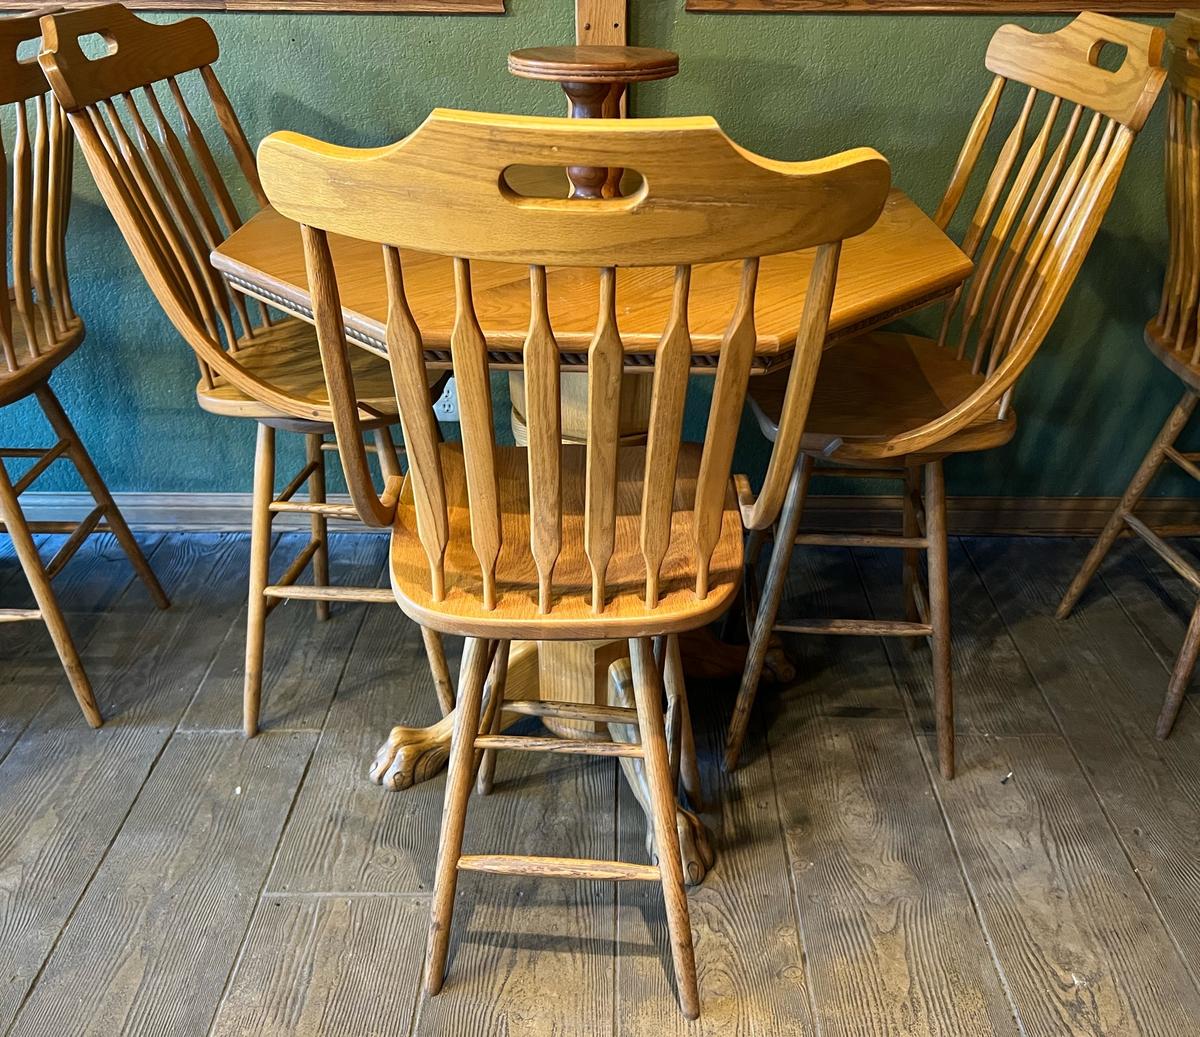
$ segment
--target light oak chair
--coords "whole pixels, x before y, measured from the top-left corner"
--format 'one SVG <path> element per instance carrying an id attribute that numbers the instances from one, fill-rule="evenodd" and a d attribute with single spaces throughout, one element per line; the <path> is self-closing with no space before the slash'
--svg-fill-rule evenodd
<path id="1" fill-rule="evenodd" d="M 984 64 L 995 76 L 969 132 L 934 220 L 947 229 L 968 192 L 977 199 L 959 243 L 977 270 L 947 305 L 937 339 L 878 331 L 838 344 L 823 357 L 803 440 L 802 459 L 793 476 L 752 627 L 751 644 L 728 735 L 725 765 L 736 768 L 772 629 L 805 634 L 924 637 L 931 640 L 939 767 L 945 778 L 954 776 L 954 734 L 944 457 L 1001 446 L 1015 435 L 1012 389 L 1044 341 L 1107 210 L 1130 148 L 1154 103 L 1165 75 L 1160 63 L 1164 33 L 1156 28 L 1086 12 L 1058 32 L 1039 35 L 1010 24 L 994 33 Z M 776 623 L 793 544 L 901 549 L 907 619 L 795 619 Z M 813 470 L 823 475 L 895 479 L 904 483 L 902 536 L 796 535 Z M 751 386 L 752 405 L 764 435 L 774 440 L 788 407 L 779 382 L 768 377 Z M 1114 72 L 1100 64 L 1109 47 L 1125 55 Z M 752 569 L 762 545 L 763 528 L 754 528 L 749 553 Z M 921 583 L 919 552 L 926 551 L 927 586 Z M 1009 89 L 1019 94 L 1014 105 L 1000 105 Z M 1011 122 L 998 113 L 1015 111 Z"/>
<path id="2" fill-rule="evenodd" d="M 57 438 L 51 447 L 0 447 L 0 529 L 8 533 L 34 597 L 36 609 L 0 608 L 0 624 L 35 619 L 45 623 L 84 716 L 96 728 L 103 722 L 88 678 L 50 582 L 92 533 L 111 530 L 160 609 L 170 603 L 50 384 L 51 374 L 82 344 L 86 328 L 71 303 L 66 261 L 66 232 L 71 191 L 73 137 L 61 109 L 48 94 L 49 87 L 37 62 L 18 59 L 18 46 L 41 36 L 37 16 L 0 19 L 0 103 L 13 129 L 9 157 L 0 135 L 0 173 L 11 161 L 11 195 L 0 180 L 5 206 L 0 212 L 0 231 L 13 281 L 0 297 L 0 408 L 33 396 Z M 70 459 L 95 501 L 95 507 L 76 525 L 28 522 L 18 499 L 56 460 Z M 31 534 L 46 531 L 70 533 L 48 563 L 42 560 Z M 7 462 L 32 462 L 19 478 L 12 476 Z M 6 224 L 11 218 L 11 245 Z"/>
<path id="3" fill-rule="evenodd" d="M 258 206 L 267 205 L 247 137 L 212 67 L 219 55 L 212 27 L 197 17 L 163 25 L 142 21 L 118 3 L 45 16 L 42 66 L 71 121 L 94 178 L 156 298 L 199 361 L 198 403 L 206 412 L 257 423 L 244 698 L 244 730 L 249 737 L 258 731 L 266 618 L 276 605 L 288 598 L 314 599 L 318 619 L 328 618 L 330 601 L 391 601 L 387 589 L 329 586 L 327 519 L 355 517 L 352 506 L 325 502 L 325 461 L 332 418 L 314 331 L 305 321 L 273 318 L 266 305 L 250 304 L 229 289 L 208 261 L 211 249 L 243 222 L 233 197 L 240 190 L 224 177 L 216 156 L 235 160 L 244 180 L 242 187 Z M 398 421 L 388 364 L 359 350 L 354 357 L 355 376 L 362 391 L 360 430 L 372 432 L 380 469 L 388 477 L 401 470 L 387 427 Z M 273 584 L 268 580 L 272 522 L 280 512 L 311 515 L 310 540 Z M 276 494 L 276 431 L 299 433 L 305 437 L 305 466 Z M 426 639 L 443 710 L 452 699 L 440 640 Z M 80 41 L 96 33 L 109 44 L 106 55 L 85 57 Z M 216 122 L 228 151 L 212 150 L 202 124 Z M 212 109 L 196 117 L 191 109 L 203 97 Z M 312 585 L 296 584 L 311 563 Z M 294 499 L 307 482 L 308 501 Z"/>
<path id="4" fill-rule="evenodd" d="M 1134 514 L 1137 503 L 1168 458 L 1191 477 L 1200 479 L 1200 454 L 1181 452 L 1173 446 L 1194 413 L 1200 389 L 1200 158 L 1200 12 L 1178 12 L 1166 32 L 1172 47 L 1167 76 L 1170 84 L 1165 164 L 1169 235 L 1169 254 L 1159 310 L 1144 328 L 1144 341 L 1152 353 L 1185 384 L 1183 395 L 1152 444 L 1060 604 L 1056 615 L 1061 619 L 1068 616 L 1118 536 L 1127 528 L 1145 541 L 1194 587 L 1200 587 L 1200 571 Z M 1158 738 L 1166 738 L 1174 725 L 1200 651 L 1200 603 L 1193 612 L 1155 730 Z"/>
<path id="5" fill-rule="evenodd" d="M 736 147 L 710 118 L 589 121 L 437 111 L 411 136 L 388 148 L 356 151 L 285 133 L 268 136 L 259 150 L 260 173 L 271 204 L 302 225 L 314 311 L 337 430 L 352 495 L 364 522 L 392 528 L 390 575 L 401 609 L 423 627 L 466 636 L 436 871 L 426 982 L 430 995 L 442 987 L 457 874 L 461 870 L 583 879 L 656 880 L 662 883 L 681 1006 L 690 1018 L 700 1010 L 676 827 L 675 794 L 661 700 L 664 679 L 651 641 L 661 639 L 664 661 L 676 657 L 674 636 L 709 622 L 726 610 L 741 581 L 742 523 L 729 475 L 735 435 L 756 342 L 753 303 L 760 255 L 817 247 L 789 389 L 800 426 L 826 327 L 842 238 L 866 230 L 882 209 L 889 182 L 888 164 L 869 148 L 807 163 L 767 162 Z M 534 750 L 640 758 L 648 774 L 659 865 L 461 853 L 467 801 L 481 751 Z M 641 741 L 634 744 L 492 734 L 502 703 L 483 689 L 494 656 L 502 664 L 510 640 L 629 638 L 636 709 L 547 701 L 514 703 L 524 714 L 637 724 Z M 355 429 L 361 390 L 343 331 L 338 282 L 330 260 L 327 232 L 382 243 L 389 290 L 388 345 L 411 468 L 407 479 L 390 478 L 381 497 L 370 482 Z M 490 261 L 523 264 L 529 271 L 530 323 L 521 358 L 528 401 L 528 447 L 501 447 L 495 443 L 487 350 L 472 302 L 472 267 Z M 646 446 L 619 446 L 623 346 L 618 319 L 620 267 L 674 266 L 674 294 L 653 373 L 653 403 Z M 445 256 L 458 310 L 450 351 L 459 392 L 462 444 L 439 444 L 428 399 L 421 332 L 406 302 L 403 247 Z M 741 260 L 741 290 L 724 338 L 704 444 L 682 443 L 681 422 L 691 359 L 688 312 L 692 264 Z M 599 306 L 588 358 L 587 444 L 563 444 L 560 432 L 559 350 L 549 318 L 547 265 L 596 268 Z M 516 196 L 501 178 L 511 166 L 539 165 L 556 156 L 572 165 L 639 170 L 646 184 L 634 197 L 583 201 Z M 777 513 L 800 440 L 793 422 L 777 444 L 762 494 L 743 501 L 752 521 L 765 526 Z"/>

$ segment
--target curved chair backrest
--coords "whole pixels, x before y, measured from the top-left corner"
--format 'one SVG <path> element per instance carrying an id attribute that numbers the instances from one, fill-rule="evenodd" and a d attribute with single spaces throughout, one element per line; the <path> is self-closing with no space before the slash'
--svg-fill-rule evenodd
<path id="1" fill-rule="evenodd" d="M 37 60 L 18 58 L 20 44 L 38 40 L 41 34 L 37 16 L 0 18 L 0 103 L 6 125 L 0 137 L 0 178 L 11 163 L 11 184 L 0 181 L 0 194 L 7 204 L 0 210 L 0 236 L 12 281 L 7 292 L 0 293 L 0 373 L 16 374 L 48 366 L 58 345 L 77 341 L 83 329 L 73 309 L 67 280 L 65 238 L 71 192 L 73 138 L 60 108 L 48 94 L 50 90 Z M 11 229 L 4 225 L 11 218 Z"/>
<path id="2" fill-rule="evenodd" d="M 1042 344 L 1075 278 L 1110 203 L 1132 143 L 1154 104 L 1166 74 L 1161 64 L 1164 35 L 1160 29 L 1085 11 L 1060 31 L 1035 34 L 1014 25 L 1003 25 L 991 38 L 985 66 L 996 75 L 970 129 L 934 221 L 946 229 L 970 188 L 979 196 L 960 244 L 977 266 L 972 278 L 954 295 L 945 312 L 939 340 L 972 361 L 975 372 L 987 376 L 979 389 L 943 416 L 898 438 L 894 453 L 916 453 L 970 424 L 999 400 L 1003 411 L 1013 386 Z M 997 116 L 1003 94 L 1011 88 L 1023 94 L 1014 123 L 1006 125 Z M 1102 53 L 1109 48 L 1126 53 L 1115 71 L 1104 67 Z M 994 165 L 981 160 L 993 134 Z"/>
<path id="3" fill-rule="evenodd" d="M 1153 337 L 1186 365 L 1200 364 L 1200 12 L 1178 11 L 1166 32 L 1172 49 L 1168 66 L 1169 95 L 1165 161 L 1169 254 L 1159 311 L 1156 317 Z"/>
<path id="4" fill-rule="evenodd" d="M 472 545 L 480 563 L 482 606 L 495 607 L 495 565 L 505 537 L 498 492 L 487 345 L 474 311 L 471 270 L 478 260 L 519 264 L 529 269 L 530 321 L 522 357 L 528 403 L 529 531 L 541 613 L 553 611 L 553 569 L 562 544 L 563 506 L 558 347 L 549 318 L 547 266 L 592 267 L 599 281 L 599 306 L 590 347 L 583 539 L 592 575 L 592 609 L 603 612 L 616 509 L 639 508 L 648 607 L 658 604 L 658 575 L 671 535 L 684 398 L 691 360 L 688 309 L 692 265 L 734 260 L 741 262 L 741 291 L 723 339 L 694 503 L 696 596 L 708 596 L 708 568 L 727 502 L 733 447 L 756 341 L 753 311 L 759 256 L 815 247 L 817 252 L 796 346 L 788 399 L 797 425 L 781 437 L 755 510 L 762 526 L 773 519 L 792 469 L 826 329 L 842 238 L 864 232 L 880 213 L 891 179 L 886 161 L 870 148 L 799 164 L 763 160 L 736 147 L 710 118 L 627 120 L 550 119 L 437 110 L 409 138 L 380 149 L 344 149 L 289 133 L 272 134 L 259 148 L 259 168 L 269 200 L 281 213 L 301 224 L 318 335 L 343 458 L 354 499 L 366 522 L 386 524 L 394 507 L 396 487 L 376 498 L 357 442 L 355 397 L 327 231 L 382 244 L 389 291 L 388 346 L 410 465 L 420 539 L 429 562 L 432 596 L 442 599 L 448 498 L 428 394 L 422 337 L 406 301 L 401 247 L 453 257 L 456 314 L 450 354 L 458 388 Z M 675 268 L 673 302 L 656 357 L 644 481 L 639 502 L 617 501 L 618 424 L 624 351 L 620 330 L 617 267 L 664 266 Z M 568 200 L 519 196 L 506 185 L 504 170 L 529 164 L 635 169 L 643 181 L 633 196 L 602 200 Z"/>
<path id="5" fill-rule="evenodd" d="M 197 17 L 162 25 L 143 21 L 117 3 L 43 16 L 44 49 L 39 59 L 57 98 L 67 112 L 93 176 L 157 300 L 196 354 L 205 388 L 226 380 L 254 399 L 299 418 L 312 417 L 312 407 L 284 389 L 249 372 L 237 360 L 238 351 L 269 319 L 263 307 L 253 320 L 242 296 L 230 292 L 209 261 L 209 252 L 243 222 L 201 123 L 190 109 L 198 96 L 207 99 L 224 140 L 259 206 L 266 204 L 248 141 L 212 66 L 218 57 L 218 46 L 210 25 Z M 85 55 L 81 41 L 96 34 L 107 43 L 107 53 L 93 58 Z"/>

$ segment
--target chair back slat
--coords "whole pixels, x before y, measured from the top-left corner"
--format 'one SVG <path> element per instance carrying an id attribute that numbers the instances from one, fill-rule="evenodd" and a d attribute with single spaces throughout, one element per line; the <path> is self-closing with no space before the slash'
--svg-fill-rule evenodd
<path id="1" fill-rule="evenodd" d="M 596 327 L 588 352 L 587 443 L 584 531 L 584 546 L 592 574 L 592 610 L 600 614 L 605 606 L 607 571 L 615 543 L 616 499 L 616 477 L 619 445 L 621 396 L 624 352 L 617 324 L 616 301 L 616 268 L 611 266 L 600 269 L 599 309 Z"/>
<path id="2" fill-rule="evenodd" d="M 1010 236 L 1045 157 L 1052 129 L 1059 112 L 1061 100 L 1054 96 L 1050 101 L 1041 129 L 1026 152 L 1002 207 L 997 215 L 981 257 L 976 262 L 976 271 L 965 299 L 959 336 L 958 354 L 961 359 L 965 351 L 969 336 L 991 282 L 991 277 L 998 257 L 1010 242 Z M 985 350 L 976 349 L 975 372 L 979 371 Z M 953 311 L 947 308 L 947 317 Z"/>
<path id="3" fill-rule="evenodd" d="M 12 270 L 16 305 L 32 357 L 38 357 L 41 351 L 38 339 L 38 323 L 34 313 L 31 271 L 31 236 L 34 217 L 32 183 L 33 149 L 26 106 L 23 102 L 16 105 L 16 132 L 13 153 L 13 225 Z"/>
<path id="4" fill-rule="evenodd" d="M 261 361 L 252 367 L 244 349 L 271 320 L 262 304 L 249 305 L 212 270 L 209 252 L 243 222 L 224 171 L 231 165 L 242 172 L 255 199 L 264 200 L 248 141 L 212 66 L 218 58 L 216 39 L 207 23 L 194 17 L 167 24 L 146 22 L 118 4 L 59 12 L 42 18 L 44 48 L 38 59 L 75 132 L 98 185 L 157 300 L 195 353 L 204 390 L 230 384 L 255 401 L 296 418 L 311 419 L 324 403 L 301 396 Z M 107 40 L 108 52 L 89 60 L 80 41 L 95 33 Z"/>
<path id="5" fill-rule="evenodd" d="M 669 595 L 704 600 L 712 591 L 708 573 L 719 537 L 730 527 L 730 466 L 756 340 L 754 302 L 760 256 L 777 249 L 818 248 L 809 301 L 797 304 L 800 330 L 793 367 L 804 383 L 791 396 L 803 415 L 826 332 L 841 239 L 866 229 L 882 209 L 890 182 L 886 162 L 867 149 L 798 164 L 762 160 L 734 146 L 710 119 L 581 121 L 437 111 L 411 137 L 384 149 L 347 150 L 283 133 L 270 136 L 259 149 L 259 172 L 271 204 L 312 233 L 352 235 L 383 245 L 389 286 L 388 347 L 409 456 L 408 484 L 435 599 L 457 609 L 465 596 L 482 611 L 521 596 L 532 614 L 552 618 L 565 608 L 602 617 L 631 607 L 631 597 L 653 610 Z M 530 279 L 529 329 L 521 347 L 505 354 L 520 365 L 526 388 L 528 498 L 512 498 L 512 458 L 498 459 L 490 391 L 487 344 L 471 299 L 471 264 L 483 259 L 522 263 Z M 450 355 L 459 396 L 462 445 L 436 443 L 419 329 L 403 294 L 403 277 L 404 249 L 439 250 L 453 262 L 456 313 Z M 675 269 L 674 289 L 654 365 L 650 422 L 645 446 L 624 443 L 620 423 L 625 357 L 616 272 L 620 266 L 669 266 Z M 683 408 L 693 355 L 688 320 L 693 263 L 735 258 L 738 289 L 719 358 L 706 436 L 681 483 Z M 554 280 L 545 269 L 569 259 L 595 276 L 597 309 L 587 356 L 588 395 L 585 446 L 561 442 L 560 349 L 550 317 Z M 560 200 L 510 195 L 503 186 L 503 171 L 515 160 L 637 169 L 645 178 L 637 196 L 607 200 Z M 465 478 L 470 542 L 482 576 L 477 582 L 457 563 L 454 582 L 438 589 L 443 559 L 466 546 L 448 543 L 448 506 Z M 788 445 L 773 458 L 757 520 L 769 527 L 782 503 L 774 484 L 787 481 L 798 454 L 799 438 L 790 424 Z M 350 348 L 337 321 L 317 322 L 320 348 L 343 357 Z M 331 408 L 353 414 L 358 400 L 342 378 L 327 379 Z M 510 550 L 522 561 L 497 581 L 497 559 Z M 337 295 L 323 294 L 322 309 L 340 313 Z M 339 450 L 354 452 L 363 448 L 339 434 Z"/>
<path id="6" fill-rule="evenodd" d="M 739 423 L 757 339 L 754 308 L 759 266 L 758 256 L 743 260 L 737 303 L 722 340 L 710 406 L 707 429 L 695 494 L 693 529 L 696 543 L 696 595 L 702 598 L 708 594 L 710 561 L 718 539 L 728 491 L 728 474 L 731 467 L 735 436 L 730 433 Z"/>
<path id="7" fill-rule="evenodd" d="M 543 265 L 530 266 L 530 327 L 523 346 L 529 479 L 531 552 L 538 572 L 538 611 L 546 615 L 551 610 L 553 569 L 562 549 L 562 496 L 560 447 L 561 443 L 560 358 L 549 315 L 546 270 Z"/>
<path id="8" fill-rule="evenodd" d="M 646 567 L 645 603 L 648 608 L 654 608 L 659 602 L 659 582 L 663 560 L 669 547 L 682 423 L 692 348 L 688 319 L 691 267 L 683 264 L 675 269 L 671 308 L 667 325 L 658 344 L 647 434 L 645 471 L 654 475 L 644 480 L 641 514 L 641 548 Z"/>
<path id="9" fill-rule="evenodd" d="M 386 332 L 389 362 L 396 391 L 405 446 L 409 462 L 419 537 L 430 566 L 432 599 L 440 602 L 445 595 L 444 558 L 449 539 L 449 524 L 437 426 L 430 406 L 422 337 L 409 307 L 404 288 L 403 271 L 398 250 L 385 246 L 383 250 L 388 294 L 388 318 Z"/>
<path id="10" fill-rule="evenodd" d="M 456 256 L 454 263 L 455 316 L 451 336 L 451 360 L 458 394 L 472 545 L 480 566 L 484 608 L 495 609 L 496 599 L 495 571 L 501 544 L 499 489 L 497 480 L 491 389 L 486 342 L 475 312 L 469 260 Z"/>
<path id="11" fill-rule="evenodd" d="M 936 225 L 945 231 L 965 193 L 983 149 L 1000 101 L 1006 81 L 1002 76 L 996 75 L 972 123 L 962 149 L 957 159 L 947 188 L 933 218 Z"/>

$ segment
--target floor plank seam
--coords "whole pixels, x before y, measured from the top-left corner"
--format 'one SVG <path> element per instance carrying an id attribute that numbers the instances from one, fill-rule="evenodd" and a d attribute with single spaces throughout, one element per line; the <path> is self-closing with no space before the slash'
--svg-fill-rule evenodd
<path id="1" fill-rule="evenodd" d="M 49 699 L 42 706 L 35 710 L 19 728 L 6 728 L 5 732 L 15 734 L 9 745 L 0 752 L 0 765 L 4 761 L 45 708 L 51 703 Z M 117 608 L 137 581 L 137 576 L 131 565 L 126 581 L 112 602 L 110 608 Z M 85 641 L 77 647 L 80 655 L 86 659 L 86 654 L 101 630 L 102 624 L 98 622 L 87 635 Z M 153 546 L 147 560 L 153 565 L 154 558 L 168 537 L 162 536 Z"/>
<path id="2" fill-rule="evenodd" d="M 29 984 L 5 1032 L 6 1037 L 11 1034 L 38 985 L 62 938 L 96 878 L 103 866 L 154 771 L 171 741 L 171 736 L 162 740 L 154 757 L 144 775 L 136 793 L 132 796 L 119 824 L 114 827 L 113 834 L 87 880 L 82 886 L 79 894 L 55 936 L 33 979 Z"/>
<path id="3" fill-rule="evenodd" d="M 1168 678 L 1174 668 L 1159 656 L 1142 624 L 1138 622 L 1106 578 L 1102 568 L 1096 574 L 1108 594 L 1116 603 L 1151 652 L 1159 662 Z M 1161 586 L 1161 582 L 1153 571 L 1146 564 L 1145 560 L 1138 555 L 1137 560 L 1142 570 L 1146 573 L 1147 579 Z M 1200 715 L 1200 706 L 1194 700 L 1196 696 L 1185 694 L 1183 701 L 1184 707 Z"/>
<path id="4" fill-rule="evenodd" d="M 383 899 L 401 899 L 428 900 L 432 898 L 432 891 L 348 891 L 328 890 L 303 892 L 299 891 L 273 891 L 265 889 L 259 894 L 259 900 L 278 900 L 282 899 L 301 900 L 364 899 L 374 898 Z"/>
<path id="5" fill-rule="evenodd" d="M 922 748 L 921 741 L 923 735 L 908 697 L 901 689 L 901 681 L 890 653 L 880 637 L 881 648 L 898 695 L 902 699 L 910 733 L 918 757 L 924 769 L 956 861 L 966 894 L 1010 1011 L 1021 1037 L 1027 1037 L 1027 1029 L 1021 1017 L 1015 997 L 982 910 L 977 892 L 974 888 L 949 816 L 938 787 L 934 768 Z M 854 558 L 855 570 L 859 578 L 861 589 L 873 618 L 877 619 L 859 562 Z M 965 548 L 960 537 L 951 537 L 964 552 Z"/>
<path id="6" fill-rule="evenodd" d="M 775 807 L 779 838 L 784 859 L 787 863 L 786 873 L 801 960 L 801 970 L 803 975 L 807 1000 L 815 1037 L 821 1037 L 822 1031 L 821 1019 L 815 997 L 813 977 L 810 973 L 810 957 L 808 949 L 808 942 L 794 869 L 796 864 L 790 852 L 783 817 L 783 810 L 780 799 L 769 732 L 764 726 L 760 716 L 755 725 L 766 751 L 768 770 Z"/>
<path id="7" fill-rule="evenodd" d="M 979 567 L 967 543 L 962 543 L 963 552 L 975 573 L 980 585 L 988 596 L 1011 642 L 1059 730 L 1059 735 L 1097 804 L 1098 810 L 1112 833 L 1134 876 L 1152 908 L 1170 944 L 1174 949 L 1193 985 L 1200 991 L 1200 980 L 1167 922 L 1162 908 L 1140 871 L 1128 845 L 1082 761 L 1049 695 L 1027 659 L 1018 639 L 1009 625 L 983 578 Z M 1141 634 L 1137 624 L 1131 621 L 1131 626 Z"/>
<path id="8" fill-rule="evenodd" d="M 280 850 L 319 746 L 324 735 L 330 712 L 350 660 L 354 653 L 364 623 L 365 609 L 357 611 L 358 624 L 344 657 L 317 736 L 313 738 L 311 747 L 303 769 L 294 789 L 269 862 L 264 871 L 258 894 L 250 911 L 239 944 L 210 1018 L 207 1033 L 211 1035 L 220 1011 L 226 1000 L 232 983 L 243 960 L 250 933 L 259 912 L 266 889 L 277 862 Z"/>

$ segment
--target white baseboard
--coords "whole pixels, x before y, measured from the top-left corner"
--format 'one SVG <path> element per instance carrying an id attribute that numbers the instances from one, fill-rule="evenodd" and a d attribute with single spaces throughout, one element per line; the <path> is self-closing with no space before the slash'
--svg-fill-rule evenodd
<path id="1" fill-rule="evenodd" d="M 954 497 L 948 499 L 948 524 L 952 532 L 983 534 L 1033 535 L 1097 535 L 1117 501 L 1112 497 L 1034 498 Z M 234 531 L 250 529 L 251 501 L 250 493 L 116 493 L 115 497 L 132 528 L 148 531 Z M 815 496 L 806 501 L 805 526 L 855 532 L 898 532 L 899 496 Z M 1200 498 L 1147 498 L 1139 506 L 1139 514 L 1153 526 L 1170 526 L 1173 533 L 1200 533 Z M 79 521 L 93 508 L 91 497 L 83 493 L 28 493 L 21 497 L 29 521 Z M 295 513 L 278 513 L 273 526 L 278 530 L 309 529 L 309 516 Z M 369 532 L 368 528 L 356 522 L 330 521 L 330 528 L 339 532 Z M 330 502 L 349 503 L 348 494 L 330 494 Z"/>

